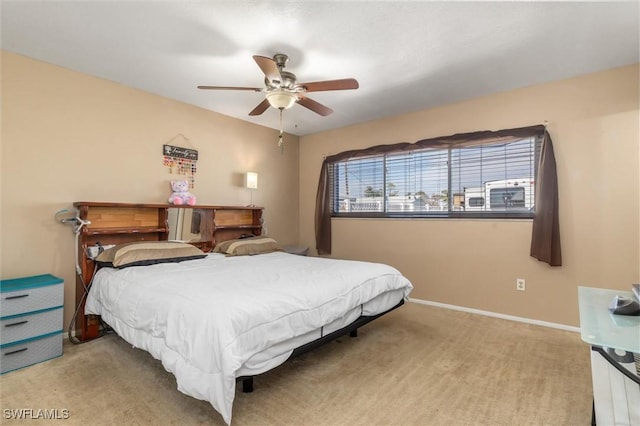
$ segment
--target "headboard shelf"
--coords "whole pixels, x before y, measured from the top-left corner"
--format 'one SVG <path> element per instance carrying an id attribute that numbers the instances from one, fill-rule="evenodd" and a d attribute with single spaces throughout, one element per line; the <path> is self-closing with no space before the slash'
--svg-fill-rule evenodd
<path id="1" fill-rule="evenodd" d="M 83 233 L 87 235 L 98 235 L 121 234 L 130 234 L 137 233 L 141 234 L 148 233 L 162 233 L 167 232 L 167 227 L 143 227 L 125 228 L 115 227 L 113 228 L 83 228 Z"/>
<path id="2" fill-rule="evenodd" d="M 211 251 L 217 243 L 231 239 L 238 238 L 249 231 L 255 235 L 261 235 L 263 230 L 262 207 L 251 206 L 179 205 L 148 203 L 80 202 L 73 203 L 81 220 L 91 222 L 83 227 L 78 242 L 79 263 L 81 267 L 82 280 L 78 275 L 76 282 L 76 299 L 77 303 L 83 300 L 84 284 L 90 282 L 95 268 L 94 262 L 86 256 L 87 247 L 99 243 L 103 245 L 128 243 L 138 241 L 164 241 L 174 239 L 188 242 L 206 252 Z M 81 340 L 88 340 L 98 336 L 98 322 L 91 316 L 79 315 L 76 324 L 76 336 Z M 84 305 L 81 310 L 84 314 Z"/>
<path id="3" fill-rule="evenodd" d="M 216 229 L 252 229 L 261 228 L 261 225 L 216 225 Z"/>
<path id="4" fill-rule="evenodd" d="M 140 208 L 176 208 L 199 209 L 233 210 L 241 210 L 252 211 L 257 209 L 261 210 L 264 208 L 257 206 L 232 206 L 210 205 L 180 205 L 156 203 L 132 203 L 110 202 L 94 202 L 80 201 L 73 203 L 74 207 L 86 206 L 88 207 L 131 208 L 139 207 Z"/>

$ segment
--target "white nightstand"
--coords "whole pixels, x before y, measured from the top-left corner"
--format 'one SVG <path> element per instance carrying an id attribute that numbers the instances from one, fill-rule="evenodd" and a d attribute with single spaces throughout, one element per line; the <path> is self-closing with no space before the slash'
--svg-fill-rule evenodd
<path id="1" fill-rule="evenodd" d="M 62 355 L 63 312 L 64 284 L 62 279 L 49 274 L 0 281 L 0 325 L 1 329 L 0 342 L 0 373 L 4 373 L 47 360 Z"/>

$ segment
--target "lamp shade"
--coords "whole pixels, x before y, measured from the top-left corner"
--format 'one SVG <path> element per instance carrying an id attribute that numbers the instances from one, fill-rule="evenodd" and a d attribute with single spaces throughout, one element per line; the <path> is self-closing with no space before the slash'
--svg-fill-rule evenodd
<path id="1" fill-rule="evenodd" d="M 293 93 L 280 89 L 269 92 L 265 94 L 270 105 L 276 108 L 281 109 L 287 109 L 291 107 L 297 101 L 297 96 Z"/>
<path id="2" fill-rule="evenodd" d="M 250 189 L 257 189 L 258 185 L 258 174 L 254 172 L 247 172 L 246 175 L 246 187 Z"/>

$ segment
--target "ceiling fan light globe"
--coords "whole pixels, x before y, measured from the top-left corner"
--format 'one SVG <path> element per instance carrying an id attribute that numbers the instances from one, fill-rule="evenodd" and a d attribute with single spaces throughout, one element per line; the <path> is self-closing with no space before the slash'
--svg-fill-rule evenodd
<path id="1" fill-rule="evenodd" d="M 293 93 L 287 91 L 281 90 L 277 90 L 275 91 L 269 92 L 265 95 L 269 103 L 269 104 L 275 108 L 282 109 L 287 109 L 293 106 L 297 99 L 297 96 Z"/>

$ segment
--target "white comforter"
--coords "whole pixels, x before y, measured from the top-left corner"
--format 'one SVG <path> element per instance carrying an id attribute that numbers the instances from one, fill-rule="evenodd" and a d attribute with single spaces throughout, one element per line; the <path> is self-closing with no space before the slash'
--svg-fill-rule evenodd
<path id="1" fill-rule="evenodd" d="M 181 392 L 210 402 L 228 424 L 231 420 L 237 372 L 250 357 L 276 344 L 309 332 L 340 318 L 343 314 L 385 292 L 402 289 L 406 300 L 412 288 L 412 284 L 394 268 L 382 264 L 297 256 L 279 252 L 256 256 L 226 257 L 220 254 L 210 254 L 205 259 L 122 269 L 103 268 L 96 273 L 85 307 L 86 314 L 99 314 L 128 342 L 149 352 L 174 374 Z"/>

